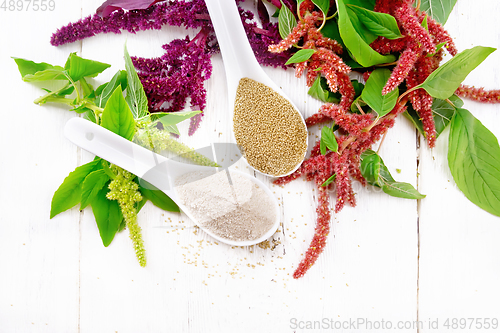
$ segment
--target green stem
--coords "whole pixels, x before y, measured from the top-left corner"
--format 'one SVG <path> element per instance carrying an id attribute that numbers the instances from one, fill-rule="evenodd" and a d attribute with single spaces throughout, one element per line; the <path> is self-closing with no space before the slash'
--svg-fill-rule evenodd
<path id="1" fill-rule="evenodd" d="M 378 154 L 385 139 L 387 134 L 387 131 L 386 131 L 383 136 L 380 143 L 378 148 L 377 150 L 377 154 Z"/>
<path id="2" fill-rule="evenodd" d="M 68 85 L 65 86 L 59 89 L 46 94 L 34 100 L 34 104 L 39 104 L 43 102 L 57 102 L 69 105 L 72 105 L 73 100 L 72 100 L 65 98 L 59 98 L 55 97 L 51 98 L 52 96 L 57 94 L 62 91 L 67 89 L 70 86 Z M 69 100 L 72 103 L 68 103 Z"/>
<path id="3" fill-rule="evenodd" d="M 378 64 L 374 66 L 376 67 L 383 67 L 396 65 L 399 62 L 397 61 L 394 62 L 381 64 Z"/>
<path id="4" fill-rule="evenodd" d="M 449 104 L 455 109 L 457 109 L 457 107 L 452 103 L 450 99 L 446 99 L 445 101 Z"/>
<path id="5" fill-rule="evenodd" d="M 65 70 L 63 73 L 73 86 L 77 95 L 76 104 L 80 104 L 81 99 L 81 95 L 79 90 L 76 84 L 70 76 Z"/>
<path id="6" fill-rule="evenodd" d="M 422 85 L 418 85 L 406 91 L 401 95 L 399 97 L 397 101 L 397 103 L 401 103 L 400 102 L 403 98 L 404 97 L 411 92 L 416 90 L 422 87 L 420 86 Z"/>
<path id="7" fill-rule="evenodd" d="M 104 109 L 99 107 L 92 103 L 87 102 L 86 101 L 83 105 L 88 108 L 96 112 L 98 112 L 102 114 L 102 113 L 104 110 Z"/>
<path id="8" fill-rule="evenodd" d="M 303 21 L 303 19 L 300 14 L 300 8 L 301 2 L 299 5 L 298 3 L 297 10 L 297 14 L 299 21 Z"/>
<path id="9" fill-rule="evenodd" d="M 325 18 L 325 20 L 329 20 L 337 16 L 338 12 L 338 9 L 335 13 L 330 16 Z"/>
<path id="10" fill-rule="evenodd" d="M 321 25 L 317 30 L 318 32 L 321 31 L 321 30 L 324 26 L 326 22 L 327 18 L 326 20 L 326 15 L 327 14 L 323 13 L 323 21 Z"/>

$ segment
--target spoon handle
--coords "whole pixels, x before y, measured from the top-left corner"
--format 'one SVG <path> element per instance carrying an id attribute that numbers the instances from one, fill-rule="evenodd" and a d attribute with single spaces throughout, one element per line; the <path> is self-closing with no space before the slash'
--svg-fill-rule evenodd
<path id="1" fill-rule="evenodd" d="M 234 90 L 234 94 L 230 91 L 230 96 L 234 95 L 240 78 L 248 76 L 254 71 L 262 70 L 255 57 L 245 32 L 235 0 L 205 0 L 206 5 L 215 31 L 225 67 L 228 86 L 229 90 Z"/>
<path id="2" fill-rule="evenodd" d="M 173 199 L 174 194 L 172 188 L 169 183 L 169 174 L 167 170 L 167 159 L 164 157 L 142 147 L 90 121 L 85 120 L 81 118 L 72 118 L 65 125 L 64 131 L 65 137 L 81 148 L 94 154 L 136 175 L 157 187 L 168 195 Z"/>

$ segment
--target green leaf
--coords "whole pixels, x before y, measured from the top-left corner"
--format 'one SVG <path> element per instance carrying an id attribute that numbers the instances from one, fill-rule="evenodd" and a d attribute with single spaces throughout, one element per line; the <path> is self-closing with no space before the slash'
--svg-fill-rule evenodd
<path id="1" fill-rule="evenodd" d="M 103 244 L 106 248 L 111 243 L 123 220 L 123 216 L 120 209 L 118 202 L 114 200 L 110 200 L 105 197 L 109 190 L 106 186 L 99 191 L 91 203 L 91 205 Z"/>
<path id="2" fill-rule="evenodd" d="M 330 0 L 312 0 L 312 1 L 323 13 L 326 18 L 327 15 L 329 10 L 330 4 Z"/>
<path id="3" fill-rule="evenodd" d="M 388 174 L 384 177 L 389 179 L 391 176 L 384 164 L 382 160 L 378 154 L 372 150 L 368 149 L 361 155 L 361 161 L 360 170 L 363 176 L 369 184 L 379 187 L 381 187 L 382 183 L 380 180 L 380 173 L 385 172 Z"/>
<path id="4" fill-rule="evenodd" d="M 175 125 L 196 115 L 202 113 L 201 111 L 181 111 L 177 112 L 173 112 L 169 113 L 165 112 L 159 112 L 155 113 L 150 117 L 153 119 L 159 119 L 162 124 L 166 127 L 170 126 Z"/>
<path id="5" fill-rule="evenodd" d="M 458 96 L 454 95 L 449 98 L 449 99 L 456 107 L 451 106 L 447 101 L 435 98 L 433 101 L 432 109 L 436 130 L 436 138 L 441 134 L 448 125 L 452 118 L 455 113 L 456 108 L 459 108 L 463 106 L 463 102 Z M 425 137 L 425 133 L 423 129 L 423 125 L 421 120 L 417 113 L 409 103 L 407 110 L 404 114 L 415 126 L 420 133 Z"/>
<path id="6" fill-rule="evenodd" d="M 326 144 L 324 140 L 320 140 L 320 151 L 322 155 L 326 155 L 327 151 L 327 149 Z"/>
<path id="7" fill-rule="evenodd" d="M 97 121 L 96 116 L 93 110 L 89 110 L 85 113 L 84 118 L 92 122 L 97 124 Z"/>
<path id="8" fill-rule="evenodd" d="M 485 60 L 487 56 L 497 49 L 494 48 L 478 46 L 465 50 L 454 57 L 441 66 L 429 75 L 425 81 L 417 87 L 423 88 L 433 97 L 442 99 L 446 99 L 453 95 L 456 90 L 469 73 Z"/>
<path id="9" fill-rule="evenodd" d="M 321 148 L 321 142 L 324 142 L 324 146 L 330 150 L 330 151 L 337 152 L 338 150 L 338 144 L 335 136 L 332 129 L 328 126 L 324 126 L 322 129 L 321 133 L 320 150 Z M 324 156 L 323 152 L 322 153 Z"/>
<path id="10" fill-rule="evenodd" d="M 410 199 L 422 199 L 426 197 L 426 196 L 419 193 L 411 184 L 402 182 L 386 182 L 382 187 L 382 189 L 385 193 L 395 197 Z"/>
<path id="11" fill-rule="evenodd" d="M 151 184 L 142 179 L 138 182 L 141 184 L 140 191 L 144 198 L 146 198 L 152 202 L 156 206 L 164 210 L 174 212 L 180 212 L 179 208 L 175 202 L 171 199 L 163 192 L 155 187 Z"/>
<path id="12" fill-rule="evenodd" d="M 444 25 L 446 22 L 452 10 L 455 5 L 457 0 L 421 0 L 420 10 L 425 12 L 429 15 L 436 21 Z M 420 0 L 415 0 L 415 7 L 418 2 Z"/>
<path id="13" fill-rule="evenodd" d="M 368 104 L 378 115 L 378 117 L 382 117 L 391 111 L 395 107 L 399 94 L 399 90 L 395 89 L 387 94 L 382 96 L 382 90 L 391 75 L 391 70 L 383 68 L 374 70 L 367 81 L 364 89 L 361 95 L 364 102 Z"/>
<path id="14" fill-rule="evenodd" d="M 64 68 L 58 66 L 54 66 L 47 63 L 36 63 L 32 61 L 20 58 L 13 57 L 17 65 L 22 77 L 23 81 L 28 82 L 33 82 L 53 80 L 62 80 L 67 79 L 64 73 Z"/>
<path id="15" fill-rule="evenodd" d="M 117 72 L 109 82 L 102 85 L 98 87 L 96 91 L 97 97 L 95 104 L 99 107 L 103 108 L 106 104 L 107 101 L 111 95 L 116 89 L 119 86 L 121 86 L 122 90 L 125 90 L 127 86 L 127 72 L 122 70 Z"/>
<path id="16" fill-rule="evenodd" d="M 374 186 L 382 188 L 383 191 L 391 196 L 410 199 L 421 199 L 425 197 L 425 195 L 420 194 L 411 184 L 395 181 L 379 155 L 375 151 L 368 149 L 361 156 L 361 162 L 360 171 L 368 183 Z"/>
<path id="17" fill-rule="evenodd" d="M 164 129 L 168 132 L 178 135 L 180 135 L 180 132 L 177 126 L 175 125 L 171 125 L 169 126 L 165 126 Z"/>
<path id="18" fill-rule="evenodd" d="M 136 202 L 135 207 L 138 214 L 140 211 L 144 206 L 148 200 L 148 199 L 143 196 L 143 198 L 140 202 Z M 120 229 L 119 230 L 120 232 Z"/>
<path id="19" fill-rule="evenodd" d="M 391 15 L 383 13 L 375 12 L 358 6 L 350 5 L 346 5 L 356 13 L 359 19 L 364 25 L 367 29 L 376 35 L 385 37 L 389 39 L 396 39 L 402 37 L 395 18 Z"/>
<path id="20" fill-rule="evenodd" d="M 132 61 L 126 47 L 126 45 L 124 49 L 125 66 L 127 73 L 127 80 L 128 84 L 127 89 L 127 96 L 130 100 L 130 106 L 134 119 L 141 118 L 145 116 L 149 113 L 148 104 L 148 100 L 141 82 L 138 76 Z"/>
<path id="21" fill-rule="evenodd" d="M 94 77 L 105 70 L 111 66 L 111 65 L 87 59 L 82 58 L 76 55 L 76 53 L 71 53 L 65 65 L 65 70 L 67 70 L 68 74 L 72 79 L 75 82 L 85 77 Z"/>
<path id="22" fill-rule="evenodd" d="M 334 19 L 332 19 L 327 21 L 321 31 L 322 35 L 325 37 L 335 40 L 345 49 L 345 45 L 340 35 L 339 27 L 338 26 L 338 22 Z"/>
<path id="23" fill-rule="evenodd" d="M 130 109 L 123 96 L 123 94 L 120 86 L 118 86 L 107 102 L 103 112 L 101 125 L 107 129 L 131 141 L 135 132 L 135 122 Z"/>
<path id="24" fill-rule="evenodd" d="M 367 44 L 370 44 L 378 37 L 370 31 L 362 22 L 358 16 L 355 11 L 353 11 L 350 7 L 346 7 L 347 12 L 350 20 L 355 30 L 358 34 Z"/>
<path id="25" fill-rule="evenodd" d="M 32 74 L 27 74 L 23 75 L 23 82 L 35 82 L 55 80 L 68 80 L 64 72 L 64 68 L 57 66 L 52 66 L 52 68 L 48 68 L 43 70 L 38 71 Z M 21 74 L 22 76 L 22 71 Z"/>
<path id="26" fill-rule="evenodd" d="M 51 204 L 50 218 L 52 218 L 60 213 L 73 207 L 81 201 L 82 184 L 87 175 L 101 167 L 100 158 L 78 167 L 65 178 L 63 182 L 54 194 Z"/>
<path id="27" fill-rule="evenodd" d="M 356 31 L 350 19 L 345 5 L 344 0 L 336 0 L 338 12 L 339 20 L 338 22 L 340 34 L 344 43 L 355 61 L 365 67 L 369 67 L 378 64 L 393 62 L 396 58 L 391 55 L 381 55 L 371 48 Z"/>
<path id="28" fill-rule="evenodd" d="M 426 57 L 431 57 L 435 55 L 436 55 L 436 54 L 443 46 L 447 44 L 447 42 L 443 42 L 436 45 L 436 52 L 431 54 L 427 54 Z"/>
<path id="29" fill-rule="evenodd" d="M 351 82 L 355 91 L 355 98 L 359 97 L 361 95 L 365 85 L 357 80 L 351 80 Z"/>
<path id="30" fill-rule="evenodd" d="M 55 96 L 64 97 L 68 95 L 71 95 L 74 91 L 74 86 L 72 85 L 68 85 L 64 87 L 57 92 L 56 92 Z"/>
<path id="31" fill-rule="evenodd" d="M 71 111 L 73 111 L 80 114 L 82 113 L 86 113 L 93 110 L 91 110 L 91 109 L 85 106 L 85 104 L 83 104 L 79 106 L 70 110 Z"/>
<path id="32" fill-rule="evenodd" d="M 496 216 L 500 216 L 500 148 L 497 138 L 477 119 L 467 110 L 459 108 L 456 113 L 451 122 L 448 153 L 448 161 L 450 169 L 456 184 L 469 200 L 481 208 Z"/>
<path id="33" fill-rule="evenodd" d="M 336 174 L 334 174 L 326 180 L 326 181 L 320 186 L 325 187 L 329 185 L 335 180 L 336 176 Z"/>
<path id="34" fill-rule="evenodd" d="M 82 210 L 90 204 L 98 193 L 110 179 L 109 177 L 103 169 L 100 169 L 89 173 L 83 182 L 82 187 L 81 203 L 80 210 Z"/>
<path id="35" fill-rule="evenodd" d="M 279 33 L 282 39 L 284 39 L 290 34 L 293 29 L 297 24 L 296 20 L 294 15 L 286 5 L 281 1 L 282 6 L 279 12 L 278 19 L 278 23 Z"/>
<path id="36" fill-rule="evenodd" d="M 93 86 L 88 83 L 85 79 L 86 78 L 81 78 L 79 81 L 82 88 L 83 94 L 85 98 L 88 98 L 90 96 L 94 96 L 95 93 L 93 89 Z"/>
<path id="37" fill-rule="evenodd" d="M 424 29 L 428 31 L 429 30 L 428 27 L 428 15 L 425 15 L 423 20 L 421 24 L 424 28 Z"/>
<path id="38" fill-rule="evenodd" d="M 315 52 L 315 50 L 311 49 L 301 49 L 291 56 L 285 64 L 286 65 L 294 63 L 301 63 L 307 61 Z"/>
<path id="39" fill-rule="evenodd" d="M 423 124 L 419 116 L 412 106 L 411 104 L 407 104 L 407 110 L 402 114 L 409 120 L 410 120 L 421 135 L 425 136 L 425 133 L 423 129 Z"/>
<path id="40" fill-rule="evenodd" d="M 445 101 L 440 99 L 434 99 L 432 107 L 433 115 L 436 131 L 436 137 L 443 132 L 450 122 L 454 115 L 457 108 L 462 107 L 463 103 L 459 97 L 453 95 L 449 100 L 456 106 L 454 107 Z"/>
<path id="41" fill-rule="evenodd" d="M 360 112 L 358 108 L 358 105 L 362 108 L 367 105 L 362 98 L 362 96 L 358 96 L 353 102 L 351 105 L 351 112 L 360 114 Z"/>
<path id="42" fill-rule="evenodd" d="M 344 3 L 347 5 L 353 5 L 357 6 L 370 10 L 374 10 L 376 0 L 344 0 Z"/>
<path id="43" fill-rule="evenodd" d="M 313 84 L 308 91 L 308 94 L 314 98 L 315 98 L 326 103 L 338 103 L 340 100 L 340 96 L 338 93 L 334 93 L 329 90 L 326 79 L 319 74 Z"/>

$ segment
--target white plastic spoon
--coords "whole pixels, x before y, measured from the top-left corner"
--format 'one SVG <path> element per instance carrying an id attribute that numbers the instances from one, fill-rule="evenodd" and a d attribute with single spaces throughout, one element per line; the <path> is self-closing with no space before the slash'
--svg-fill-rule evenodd
<path id="1" fill-rule="evenodd" d="M 178 162 L 157 154 L 138 145 L 100 126 L 81 118 L 73 118 L 65 124 L 64 133 L 69 140 L 78 146 L 134 174 L 150 183 L 168 195 L 192 221 L 212 237 L 224 243 L 239 246 L 249 246 L 262 242 L 274 234 L 279 226 L 279 208 L 277 200 L 267 186 L 259 180 L 244 173 L 233 170 L 230 173 L 238 173 L 246 177 L 263 189 L 274 203 L 276 220 L 271 228 L 260 238 L 248 241 L 235 241 L 220 237 L 198 223 L 192 216 L 189 211 L 180 201 L 175 189 L 175 180 L 182 175 L 194 171 L 217 171 L 217 168 L 200 166 Z"/>
<path id="2" fill-rule="evenodd" d="M 235 0 L 205 0 L 206 5 L 214 28 L 222 56 L 227 80 L 229 105 L 232 107 L 235 101 L 238 84 L 242 78 L 249 78 L 259 82 L 269 87 L 289 101 L 300 116 L 305 128 L 306 128 L 304 119 L 294 104 L 284 93 L 280 87 L 272 81 L 262 68 L 256 59 L 245 32 L 238 10 Z M 298 163 L 295 169 L 285 174 L 280 175 L 280 177 L 288 175 L 297 170 L 301 163 Z M 306 149 L 303 157 L 305 157 Z M 254 169 L 261 173 L 258 169 Z"/>

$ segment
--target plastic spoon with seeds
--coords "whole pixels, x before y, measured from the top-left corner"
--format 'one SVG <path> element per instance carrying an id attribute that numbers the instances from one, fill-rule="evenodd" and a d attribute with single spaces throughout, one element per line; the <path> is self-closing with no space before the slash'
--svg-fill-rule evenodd
<path id="1" fill-rule="evenodd" d="M 307 132 L 304 120 L 297 108 L 275 83 L 266 74 L 257 61 L 247 38 L 236 4 L 234 0 L 205 0 L 221 51 L 227 79 L 229 104 L 234 105 L 233 126 L 236 141 L 242 150 L 245 158 L 250 166 L 261 173 L 271 176 L 277 177 L 289 175 L 299 167 L 305 156 L 307 149 Z"/>
<path id="2" fill-rule="evenodd" d="M 279 208 L 277 200 L 266 185 L 259 180 L 247 174 L 232 170 L 231 172 L 234 184 L 224 180 L 225 173 L 220 168 L 208 167 L 183 163 L 170 159 L 146 149 L 92 122 L 79 118 L 73 118 L 67 122 L 64 131 L 65 137 L 78 146 L 130 172 L 151 184 L 169 196 L 191 220 L 208 234 L 221 242 L 238 246 L 250 246 L 261 242 L 272 236 L 279 227 Z M 208 215 L 195 207 L 208 199 L 213 205 L 204 207 L 210 210 Z M 217 186 L 202 186 L 211 177 L 216 177 Z M 225 236 L 235 234 L 232 229 L 237 228 L 241 237 L 231 239 Z M 235 190 L 240 194 L 235 196 L 238 201 L 234 201 L 230 192 Z M 198 198 L 189 197 L 193 192 Z M 221 182 L 225 182 L 225 187 L 219 186 Z M 265 215 L 260 212 L 265 207 Z M 252 196 L 256 193 L 257 202 Z M 148 186 L 145 182 L 140 186 Z M 247 221 L 252 223 L 241 224 Z"/>

